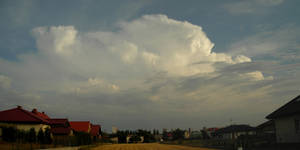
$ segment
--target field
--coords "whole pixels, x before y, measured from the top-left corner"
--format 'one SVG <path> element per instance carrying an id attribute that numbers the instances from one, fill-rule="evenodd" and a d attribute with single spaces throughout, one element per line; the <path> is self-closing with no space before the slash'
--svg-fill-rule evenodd
<path id="1" fill-rule="evenodd" d="M 217 150 L 215 149 L 201 148 L 191 147 L 175 145 L 160 144 L 154 143 L 150 143 L 152 144 L 119 144 L 105 145 L 94 148 L 91 150 Z"/>

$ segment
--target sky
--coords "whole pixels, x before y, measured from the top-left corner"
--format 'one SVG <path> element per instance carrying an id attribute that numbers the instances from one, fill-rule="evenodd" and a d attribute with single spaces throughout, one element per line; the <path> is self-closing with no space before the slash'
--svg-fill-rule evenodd
<path id="1" fill-rule="evenodd" d="M 55 0 L 48 1 L 34 0 L 0 0 L 0 110 L 10 109 L 20 105 L 29 110 L 36 108 L 40 111 L 44 111 L 51 117 L 65 117 L 73 121 L 88 120 L 96 124 L 101 124 L 103 129 L 109 132 L 113 126 L 123 129 L 160 129 L 165 128 L 200 129 L 204 127 L 221 127 L 233 124 L 248 124 L 254 126 L 264 122 L 267 115 L 300 94 L 300 12 L 298 8 L 300 0 L 192 0 L 188 1 L 168 0 Z"/>

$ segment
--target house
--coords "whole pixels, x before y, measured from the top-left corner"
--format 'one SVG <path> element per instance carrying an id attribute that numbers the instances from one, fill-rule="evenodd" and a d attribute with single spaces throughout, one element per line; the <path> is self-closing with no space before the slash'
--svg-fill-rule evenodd
<path id="1" fill-rule="evenodd" d="M 237 139 L 239 136 L 244 135 L 254 135 L 255 133 L 255 128 L 248 125 L 231 125 L 229 126 L 228 126 L 224 128 L 218 129 L 215 133 L 215 134 L 217 138 L 226 139 Z"/>
<path id="2" fill-rule="evenodd" d="M 191 131 L 190 135 L 190 139 L 201 139 L 202 137 L 202 133 L 199 131 Z"/>
<path id="3" fill-rule="evenodd" d="M 172 132 L 168 132 L 167 135 L 167 139 L 169 140 L 173 140 L 173 133 Z"/>
<path id="4" fill-rule="evenodd" d="M 210 138 L 214 137 L 216 132 L 219 128 L 213 127 L 211 128 L 207 128 L 204 130 L 208 137 Z"/>
<path id="5" fill-rule="evenodd" d="M 91 124 L 91 132 L 90 133 L 93 139 L 95 140 L 99 138 L 100 138 L 101 130 L 101 126 L 99 125 L 95 125 Z"/>
<path id="6" fill-rule="evenodd" d="M 47 120 L 50 119 L 48 115 L 44 112 L 40 112 L 36 110 L 38 109 L 34 108 L 31 112 L 40 117 Z"/>
<path id="7" fill-rule="evenodd" d="M 275 124 L 275 128 L 276 138 L 277 143 L 300 143 L 300 95 L 298 96 L 287 103 L 273 112 L 267 116 L 266 115 L 266 119 L 273 120 Z"/>
<path id="8" fill-rule="evenodd" d="M 0 112 L 0 127 L 14 127 L 20 130 L 23 130 L 28 131 L 32 128 L 34 128 L 37 133 L 41 128 L 44 132 L 46 128 L 50 128 L 50 123 L 47 119 L 46 120 L 47 116 L 45 113 L 41 113 L 39 112 L 35 109 L 31 112 L 24 109 L 20 106 L 17 107 L 12 109 L 1 111 Z"/>
<path id="9" fill-rule="evenodd" d="M 52 135 L 55 137 L 56 136 L 73 136 L 73 131 L 68 120 L 69 119 L 63 118 L 52 118 L 47 120 L 50 122 L 51 130 L 50 130 Z"/>
<path id="10" fill-rule="evenodd" d="M 81 132 L 90 133 L 91 129 L 91 123 L 88 121 L 70 121 L 72 122 L 68 122 L 70 123 L 70 127 L 76 132 Z"/>
<path id="11" fill-rule="evenodd" d="M 52 119 L 48 119 L 49 123 L 50 123 L 51 127 L 69 127 L 70 125 L 70 124 L 67 118 L 50 118 Z"/>
<path id="12" fill-rule="evenodd" d="M 189 139 L 190 137 L 190 133 L 192 132 L 188 131 L 184 131 L 184 139 Z"/>
<path id="13" fill-rule="evenodd" d="M 257 126 L 256 129 L 258 135 L 273 134 L 275 134 L 275 125 L 274 120 L 269 120 Z"/>

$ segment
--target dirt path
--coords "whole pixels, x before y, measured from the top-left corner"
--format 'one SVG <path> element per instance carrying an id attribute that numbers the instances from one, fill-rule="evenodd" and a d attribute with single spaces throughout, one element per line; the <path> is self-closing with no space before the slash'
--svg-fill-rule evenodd
<path id="1" fill-rule="evenodd" d="M 215 150 L 217 149 L 199 148 L 191 147 L 175 145 L 169 145 L 163 144 L 152 143 L 148 144 L 119 144 L 105 145 L 94 148 L 91 150 Z"/>

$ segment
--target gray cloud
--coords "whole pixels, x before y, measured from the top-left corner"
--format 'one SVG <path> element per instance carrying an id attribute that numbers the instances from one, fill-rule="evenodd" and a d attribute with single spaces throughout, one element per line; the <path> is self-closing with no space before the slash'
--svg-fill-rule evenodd
<path id="1" fill-rule="evenodd" d="M 223 7 L 230 13 L 235 15 L 246 14 L 253 14 L 262 13 L 269 7 L 273 7 L 280 4 L 284 2 L 284 0 L 248 0 L 250 1 L 243 0 L 245 1 L 240 1 L 227 4 L 226 3 Z"/>

